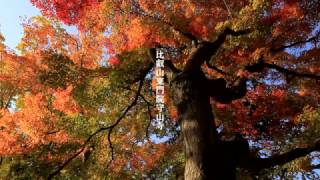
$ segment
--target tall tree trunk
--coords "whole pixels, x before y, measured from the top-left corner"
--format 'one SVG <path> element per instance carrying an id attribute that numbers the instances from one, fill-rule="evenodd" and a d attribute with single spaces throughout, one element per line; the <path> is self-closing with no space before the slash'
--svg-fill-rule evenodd
<path id="1" fill-rule="evenodd" d="M 184 140 L 186 162 L 185 167 L 185 180 L 207 180 L 205 179 L 229 180 L 235 179 L 236 168 L 239 158 L 238 154 L 231 150 L 233 143 L 225 143 L 219 140 L 210 103 L 210 96 L 213 94 L 220 99 L 226 102 L 235 98 L 241 97 L 243 91 L 234 91 L 226 87 L 225 80 L 221 83 L 211 84 L 202 71 L 201 66 L 204 62 L 209 62 L 211 58 L 218 50 L 225 40 L 228 35 L 237 36 L 246 34 L 250 31 L 245 30 L 236 32 L 228 28 L 220 33 L 214 42 L 203 42 L 195 47 L 192 51 L 186 64 L 181 72 L 177 74 L 170 84 L 170 88 L 173 101 L 178 111 L 178 116 L 181 127 Z M 228 93 L 228 98 L 223 94 Z"/>
<path id="2" fill-rule="evenodd" d="M 184 177 L 185 175 L 185 180 L 207 180 L 211 179 L 224 180 L 230 180 L 235 179 L 235 174 L 236 166 L 233 162 L 232 155 L 231 155 L 217 136 L 216 128 L 210 102 L 210 97 L 206 85 L 207 79 L 201 71 L 190 73 L 181 73 L 176 76 L 171 83 L 171 96 L 178 110 L 178 116 L 181 127 L 184 140 L 185 154 L 186 160 Z"/>

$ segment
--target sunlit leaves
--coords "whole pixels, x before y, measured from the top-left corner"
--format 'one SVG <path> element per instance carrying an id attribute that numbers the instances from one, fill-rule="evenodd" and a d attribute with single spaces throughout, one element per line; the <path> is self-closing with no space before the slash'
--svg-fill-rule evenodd
<path id="1" fill-rule="evenodd" d="M 48 110 L 42 108 L 48 105 L 47 104 L 44 94 L 30 95 L 30 94 L 23 97 L 24 104 L 22 109 L 15 113 L 6 112 L 2 114 L 1 123 L 0 125 L 2 128 L 0 135 L 2 140 L 0 153 L 3 155 L 11 155 L 25 153 L 37 147 L 50 141 L 57 143 L 64 143 L 70 140 L 68 135 L 62 132 L 63 131 L 52 134 L 48 133 L 54 130 L 56 119 Z"/>
<path id="2" fill-rule="evenodd" d="M 203 41 L 214 41 L 226 27 L 236 30 L 250 29 L 251 33 L 244 36 L 234 37 L 229 36 L 210 62 L 227 73 L 226 79 L 230 84 L 241 71 L 250 79 L 247 84 L 248 92 L 246 98 L 227 104 L 219 104 L 212 100 L 217 122 L 223 130 L 240 132 L 252 141 L 272 153 L 280 151 L 278 147 L 283 142 L 290 142 L 284 149 L 303 142 L 291 140 L 305 132 L 304 138 L 318 136 L 318 106 L 320 99 L 319 82 L 308 79 L 301 79 L 273 70 L 264 70 L 258 73 L 243 72 L 246 65 L 255 63 L 262 57 L 269 63 L 303 73 L 319 73 L 319 42 L 298 43 L 287 49 L 276 53 L 272 51 L 295 42 L 303 41 L 315 35 L 319 24 L 319 3 L 315 0 L 271 0 L 225 0 L 226 4 L 222 1 L 168 0 L 161 1 L 133 0 L 122 1 L 102 0 L 31 0 L 48 18 L 38 16 L 24 22 L 24 35 L 18 47 L 20 55 L 10 52 L 4 44 L 4 37 L 0 34 L 0 138 L 0 155 L 13 155 L 33 152 L 53 143 L 60 147 L 65 146 L 68 141 L 76 147 L 83 139 L 101 127 L 106 127 L 114 123 L 124 109 L 133 100 L 139 81 L 143 78 L 140 71 L 145 71 L 151 64 L 147 51 L 150 47 L 163 46 L 178 53 L 171 53 L 174 65 L 182 69 L 192 50 L 193 42 L 183 34 L 189 33 Z M 66 178 L 79 178 L 78 168 L 88 167 L 88 172 L 81 170 L 81 177 L 88 173 L 98 179 L 104 176 L 127 178 L 134 176 L 141 179 L 147 175 L 154 177 L 153 173 L 170 176 L 163 171 L 172 172 L 180 167 L 173 156 L 180 153 L 176 144 L 162 143 L 147 140 L 147 126 L 154 141 L 161 141 L 155 138 L 176 138 L 178 130 L 174 125 L 179 116 L 172 105 L 168 94 L 165 95 L 169 118 L 165 125 L 167 129 L 160 131 L 154 125 L 154 97 L 152 85 L 153 74 L 149 73 L 146 78 L 139 97 L 135 105 L 117 127 L 111 137 L 116 153 L 116 159 L 111 165 L 110 174 L 104 171 L 110 159 L 108 139 L 104 132 L 93 138 L 91 144 L 95 146 L 95 154 L 91 157 L 92 163 L 83 163 L 78 157 L 60 176 Z M 53 161 L 64 161 L 66 156 L 60 155 L 66 151 L 68 156 L 72 151 L 55 148 L 44 149 L 46 154 L 40 158 Z M 203 69 L 209 78 L 218 78 L 224 76 L 204 66 Z M 64 30 L 61 22 L 78 28 L 74 35 Z M 295 171 L 301 169 L 308 171 L 308 166 L 300 167 L 302 163 L 297 163 Z M 300 161 L 309 163 L 308 158 Z M 162 172 L 156 170 L 158 164 Z M 77 137 L 72 140 L 71 135 Z M 167 152 L 169 148 L 171 155 Z"/>
<path id="3" fill-rule="evenodd" d="M 50 16 L 56 16 L 63 20 L 66 24 L 71 24 L 78 21 L 87 6 L 89 6 L 98 2 L 97 0 L 74 0 L 70 1 L 62 0 L 63 1 L 49 0 L 44 1 L 40 0 L 32 0 L 30 1 L 38 7 L 38 8 L 42 9 L 43 13 Z M 78 11 L 80 10 L 81 12 Z"/>
<path id="4" fill-rule="evenodd" d="M 67 114 L 75 114 L 79 112 L 79 108 L 78 108 L 76 103 L 71 96 L 71 95 L 73 88 L 72 86 L 68 86 L 65 90 L 59 89 L 55 91 L 53 95 L 54 97 L 53 103 L 52 104 L 54 108 L 63 112 Z"/>

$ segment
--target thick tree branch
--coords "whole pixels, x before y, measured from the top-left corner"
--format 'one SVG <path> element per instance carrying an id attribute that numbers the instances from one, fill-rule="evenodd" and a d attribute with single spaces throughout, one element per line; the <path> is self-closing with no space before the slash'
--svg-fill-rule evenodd
<path id="1" fill-rule="evenodd" d="M 250 30 L 246 30 L 234 31 L 229 28 L 226 28 L 219 34 L 217 39 L 213 42 L 204 42 L 200 44 L 197 48 L 191 55 L 183 71 L 185 72 L 189 72 L 196 71 L 200 70 L 201 65 L 206 61 L 209 61 L 211 58 L 225 41 L 226 37 L 229 35 L 234 36 L 238 36 L 247 34 L 251 32 Z"/>
<path id="2" fill-rule="evenodd" d="M 314 169 L 320 169 L 320 164 L 316 164 L 318 165 L 312 165 L 311 168 Z"/>
<path id="3" fill-rule="evenodd" d="M 298 72 L 284 68 L 280 66 L 273 64 L 265 63 L 263 60 L 263 58 L 260 58 L 258 62 L 258 63 L 251 65 L 246 66 L 245 69 L 249 71 L 250 72 L 260 72 L 264 70 L 266 68 L 274 69 L 278 71 L 287 75 L 290 75 L 294 77 L 308 78 L 313 79 L 320 80 L 320 75 L 312 74 L 308 73 L 304 73 Z"/>
<path id="4" fill-rule="evenodd" d="M 217 67 L 210 64 L 210 61 L 206 61 L 206 65 L 211 69 L 214 70 L 219 73 L 223 75 L 227 75 L 227 73 L 218 68 Z"/>
<path id="5" fill-rule="evenodd" d="M 274 69 L 285 74 L 291 75 L 297 77 L 301 77 L 315 79 L 320 80 L 320 75 L 311 74 L 307 73 L 302 73 L 286 69 L 282 67 L 278 66 L 274 64 L 271 64 L 265 63 L 265 66 L 268 68 Z"/>
<path id="6" fill-rule="evenodd" d="M 180 73 L 178 72 L 182 72 L 174 66 L 172 62 L 173 61 L 167 60 L 164 61 L 164 66 L 168 68 L 175 74 Z"/>
<path id="7" fill-rule="evenodd" d="M 166 82 L 170 83 L 173 78 L 180 72 L 182 72 L 174 66 L 172 62 L 168 60 L 164 60 L 164 72 L 165 82 Z M 155 63 L 156 65 L 156 48 L 151 48 L 148 53 L 150 58 L 154 65 Z"/>
<path id="8" fill-rule="evenodd" d="M 218 78 L 220 79 L 209 80 L 208 83 L 208 87 L 209 93 L 211 97 L 215 98 L 215 100 L 221 103 L 229 103 L 233 100 L 239 99 L 245 96 L 247 91 L 246 84 L 247 79 L 243 78 L 239 78 L 234 82 L 230 85 L 228 85 L 226 81 L 222 78 Z"/>
<path id="9" fill-rule="evenodd" d="M 270 49 L 272 53 L 276 53 L 284 50 L 288 48 L 290 48 L 298 45 L 303 44 L 310 42 L 319 40 L 320 34 L 319 32 L 318 34 L 317 34 L 314 36 L 306 40 L 300 41 L 295 42 L 290 44 L 278 47 L 274 48 L 276 47 L 273 47 Z"/>
<path id="10" fill-rule="evenodd" d="M 173 61 L 165 60 L 164 61 L 164 65 L 167 71 L 170 71 L 170 73 L 176 74 L 180 72 L 182 72 L 174 66 L 172 62 Z M 149 54 L 150 58 L 154 65 L 155 63 L 156 65 L 156 50 L 157 52 L 156 48 L 150 48 L 149 50 Z"/>
<path id="11" fill-rule="evenodd" d="M 292 161 L 298 158 L 305 156 L 314 151 L 320 151 L 320 140 L 316 140 L 314 144 L 308 147 L 304 148 L 297 148 L 290 151 L 286 153 L 280 155 L 276 155 L 269 158 L 250 158 L 249 163 L 247 168 L 257 172 L 261 170 L 266 168 L 270 168 L 274 166 L 281 165 Z"/>

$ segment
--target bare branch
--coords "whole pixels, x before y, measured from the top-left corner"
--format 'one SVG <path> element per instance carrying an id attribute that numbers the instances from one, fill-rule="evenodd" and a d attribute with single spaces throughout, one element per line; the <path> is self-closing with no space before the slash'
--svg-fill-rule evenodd
<path id="1" fill-rule="evenodd" d="M 246 66 L 245 69 L 249 71 L 250 72 L 260 72 L 264 70 L 266 68 L 274 69 L 282 73 L 293 76 L 294 77 L 308 78 L 313 79 L 320 80 L 320 75 L 313 74 L 307 73 L 303 73 L 287 69 L 277 65 L 273 64 L 265 63 L 263 60 L 263 58 L 260 58 L 258 62 L 258 63 L 251 65 Z"/>
<path id="2" fill-rule="evenodd" d="M 320 80 L 320 75 L 311 74 L 307 73 L 302 73 L 298 72 L 283 68 L 283 67 L 278 66 L 274 64 L 271 64 L 265 63 L 265 66 L 268 68 L 274 69 L 285 74 L 291 75 L 297 77 L 301 77 L 315 79 Z"/>
<path id="3" fill-rule="evenodd" d="M 295 42 L 290 44 L 275 48 L 273 47 L 269 50 L 271 50 L 271 52 L 275 53 L 285 50 L 285 49 L 293 47 L 299 45 L 314 41 L 317 41 L 319 39 L 320 35 L 320 33 L 318 33 L 318 34 L 306 40 L 300 41 Z"/>
<path id="4" fill-rule="evenodd" d="M 111 137 L 111 136 L 113 130 L 121 121 L 126 115 L 132 107 L 136 105 L 143 85 L 144 80 L 141 80 L 139 84 L 139 86 L 136 94 L 133 101 L 131 103 L 124 111 L 120 117 L 118 118 L 114 124 L 108 127 L 109 131 L 108 134 L 108 138 L 109 146 L 111 150 L 111 160 L 114 160 L 114 148 L 112 144 Z"/>
<path id="5" fill-rule="evenodd" d="M 308 147 L 304 148 L 297 148 L 290 151 L 286 153 L 280 155 L 276 155 L 269 158 L 258 158 L 254 157 L 249 159 L 249 163 L 246 168 L 250 169 L 256 172 L 266 168 L 270 168 L 274 166 L 281 165 L 292 161 L 298 158 L 305 156 L 314 151 L 320 151 L 320 140 L 316 140 L 313 144 Z"/>

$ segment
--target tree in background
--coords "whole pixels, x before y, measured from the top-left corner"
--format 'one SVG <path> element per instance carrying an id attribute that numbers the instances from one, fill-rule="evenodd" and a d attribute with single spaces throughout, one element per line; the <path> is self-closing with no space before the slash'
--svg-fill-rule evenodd
<path id="1" fill-rule="evenodd" d="M 320 146 L 319 135 L 320 116 L 319 101 L 320 58 L 319 45 L 319 13 L 320 5 L 317 0 L 274 0 L 270 1 L 258 0 L 194 1 L 190 0 L 166 1 L 128 0 L 124 1 L 98 0 L 31 0 L 49 19 L 42 17 L 35 17 L 24 23 L 25 34 L 18 46 L 21 55 L 8 51 L 0 37 L 1 64 L 0 77 L 0 103 L 1 107 L 0 136 L 1 173 L 3 177 L 36 178 L 130 179 L 155 178 L 177 179 L 183 177 L 187 180 L 204 179 L 291 178 L 298 176 L 313 179 L 318 177 L 313 170 L 318 168 Z M 159 129 L 155 117 L 156 113 L 154 92 L 156 84 L 153 72 L 156 56 L 156 48 L 162 48 L 166 55 L 165 68 L 165 102 L 168 109 L 164 129 Z M 78 27 L 79 34 L 69 34 L 61 26 L 60 22 Z"/>

